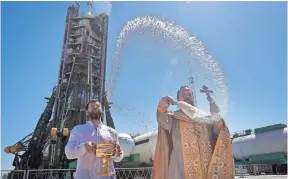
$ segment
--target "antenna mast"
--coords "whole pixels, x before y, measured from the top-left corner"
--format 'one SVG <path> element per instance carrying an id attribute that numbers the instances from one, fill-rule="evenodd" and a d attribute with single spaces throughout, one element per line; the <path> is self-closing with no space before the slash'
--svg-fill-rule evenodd
<path id="1" fill-rule="evenodd" d="M 92 3 L 92 1 L 88 1 L 87 6 L 88 4 L 88 10 L 87 14 L 91 15 Z"/>
<path id="2" fill-rule="evenodd" d="M 194 81 L 192 73 L 192 69 L 190 67 L 190 74 L 189 83 L 190 87 L 193 91 L 194 104 L 196 108 L 197 106 L 197 104 L 196 93 L 194 85 Z"/>

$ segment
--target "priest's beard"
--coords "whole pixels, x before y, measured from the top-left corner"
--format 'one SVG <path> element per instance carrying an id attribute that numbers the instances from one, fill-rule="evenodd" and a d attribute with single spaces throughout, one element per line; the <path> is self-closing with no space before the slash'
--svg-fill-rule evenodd
<path id="1" fill-rule="evenodd" d="M 185 102 L 195 107 L 193 99 L 187 98 L 183 100 Z"/>
<path id="2" fill-rule="evenodd" d="M 100 120 L 101 116 L 101 111 L 99 110 L 93 110 L 92 112 L 88 112 L 88 116 L 90 119 L 91 120 Z"/>

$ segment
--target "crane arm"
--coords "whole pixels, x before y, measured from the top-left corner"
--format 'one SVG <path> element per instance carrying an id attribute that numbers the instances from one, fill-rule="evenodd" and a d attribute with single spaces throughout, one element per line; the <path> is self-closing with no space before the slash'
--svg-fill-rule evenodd
<path id="1" fill-rule="evenodd" d="M 56 89 L 54 86 L 52 94 L 48 100 L 47 104 L 44 111 L 41 115 L 36 127 L 34 131 L 25 137 L 15 144 L 7 147 L 3 150 L 7 153 L 11 153 L 15 154 L 15 157 L 13 162 L 13 166 L 15 166 L 17 170 L 18 169 L 36 169 L 41 163 L 42 158 L 43 154 L 43 150 L 50 134 L 46 131 L 49 130 L 50 132 L 49 123 L 50 119 L 52 115 L 53 108 L 55 100 L 55 95 Z M 24 152 L 24 153 L 20 155 L 20 152 Z"/>

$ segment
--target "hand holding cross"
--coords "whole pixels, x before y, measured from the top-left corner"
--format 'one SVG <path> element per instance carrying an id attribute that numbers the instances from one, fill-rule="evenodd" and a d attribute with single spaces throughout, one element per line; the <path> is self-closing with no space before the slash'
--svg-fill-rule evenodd
<path id="1" fill-rule="evenodd" d="M 200 93 L 206 93 L 207 99 L 209 101 L 210 105 L 210 113 L 212 114 L 216 114 L 220 112 L 220 109 L 219 108 L 210 95 L 210 93 L 214 93 L 213 90 L 209 90 L 207 86 L 203 85 L 202 88 L 201 90 L 200 88 Z"/>
<path id="2" fill-rule="evenodd" d="M 200 88 L 200 93 L 206 93 L 207 99 L 209 102 L 209 103 L 213 103 L 214 101 L 210 95 L 210 93 L 214 93 L 213 90 L 209 90 L 207 86 L 203 85 L 202 88 L 201 90 Z"/>

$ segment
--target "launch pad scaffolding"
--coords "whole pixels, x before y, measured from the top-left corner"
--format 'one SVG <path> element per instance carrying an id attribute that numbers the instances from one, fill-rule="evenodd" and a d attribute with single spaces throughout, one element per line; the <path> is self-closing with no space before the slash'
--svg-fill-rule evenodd
<path id="1" fill-rule="evenodd" d="M 88 3 L 88 11 L 85 15 L 79 16 L 80 5 L 76 3 L 68 7 L 65 24 L 65 30 L 57 86 L 53 90 L 52 95 L 48 99 L 47 105 L 38 122 L 34 131 L 12 146 L 6 147 L 4 152 L 16 154 L 12 165 L 18 170 L 53 168 L 63 169 L 68 167 L 69 163 L 64 153 L 64 149 L 69 135 L 69 131 L 76 125 L 85 123 L 87 119 L 85 108 L 87 102 L 91 99 L 96 99 L 102 103 L 102 107 L 106 118 L 102 117 L 102 120 L 110 127 L 115 128 L 113 120 L 110 113 L 110 107 L 106 97 L 105 88 L 106 58 L 108 30 L 108 17 L 104 12 L 98 16 L 92 16 L 90 11 L 93 3 Z"/>

